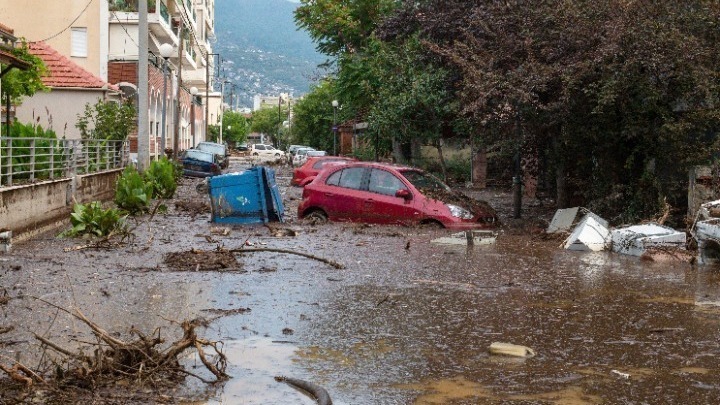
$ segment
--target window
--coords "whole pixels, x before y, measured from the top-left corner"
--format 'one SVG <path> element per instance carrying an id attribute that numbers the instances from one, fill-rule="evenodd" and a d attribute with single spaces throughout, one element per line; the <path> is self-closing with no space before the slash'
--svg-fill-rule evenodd
<path id="1" fill-rule="evenodd" d="M 71 29 L 71 57 L 88 57 L 87 46 L 87 27 L 77 27 Z"/>
<path id="2" fill-rule="evenodd" d="M 360 189 L 365 168 L 349 168 L 348 169 L 344 169 L 334 173 L 330 176 L 326 182 L 326 184 L 331 185 L 352 189 Z"/>
<path id="3" fill-rule="evenodd" d="M 384 170 L 374 169 L 371 172 L 369 182 L 369 191 L 390 196 L 395 196 L 396 192 L 401 189 L 407 189 L 403 182 L 393 174 Z"/>

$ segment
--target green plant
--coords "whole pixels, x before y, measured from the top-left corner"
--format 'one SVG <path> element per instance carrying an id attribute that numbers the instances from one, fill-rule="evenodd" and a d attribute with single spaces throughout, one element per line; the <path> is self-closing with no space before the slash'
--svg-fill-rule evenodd
<path id="1" fill-rule="evenodd" d="M 33 170 L 35 180 L 46 179 L 55 176 L 62 176 L 62 169 L 66 158 L 61 147 L 56 141 L 57 137 L 54 131 L 42 129 L 42 126 L 30 123 L 26 124 L 15 121 L 10 127 L 8 138 L 1 143 L 6 150 L 0 160 L 0 166 L 5 167 L 12 167 L 13 179 L 29 179 Z M 12 157 L 7 156 L 10 149 L 12 150 Z"/>
<path id="2" fill-rule="evenodd" d="M 128 215 L 123 215 L 121 211 L 113 208 L 103 209 L 100 202 L 97 201 L 86 204 L 75 204 L 71 217 L 72 228 L 60 234 L 62 238 L 68 236 L 73 237 L 85 235 L 105 237 L 125 230 L 125 221 Z"/>
<path id="3" fill-rule="evenodd" d="M 146 182 L 133 166 L 126 167 L 118 181 L 116 189 L 115 200 L 117 206 L 133 215 L 146 211 L 153 196 L 153 185 Z"/>
<path id="4" fill-rule="evenodd" d="M 153 190 L 152 194 L 156 197 L 166 199 L 172 198 L 177 188 L 177 174 L 176 165 L 165 157 L 160 158 L 162 159 L 151 162 L 150 167 L 144 173 L 146 183 L 152 185 Z"/>
<path id="5" fill-rule="evenodd" d="M 135 108 L 130 100 L 124 100 L 120 102 L 98 100 L 94 106 L 86 103 L 83 115 L 78 114 L 78 118 L 76 126 L 80 131 L 83 139 L 102 139 L 125 140 L 135 127 L 136 123 L 136 115 Z"/>

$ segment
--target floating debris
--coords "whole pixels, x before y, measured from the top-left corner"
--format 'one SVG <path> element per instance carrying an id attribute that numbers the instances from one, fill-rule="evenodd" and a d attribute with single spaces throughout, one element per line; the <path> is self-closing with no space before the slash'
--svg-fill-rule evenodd
<path id="1" fill-rule="evenodd" d="M 490 346 L 489 350 L 491 355 L 501 355 L 517 357 L 531 357 L 535 356 L 535 351 L 529 347 L 507 343 L 499 342 L 493 342 Z"/>
<path id="2" fill-rule="evenodd" d="M 462 232 L 456 233 L 449 236 L 434 239 L 430 242 L 438 244 L 457 245 L 465 245 L 469 246 L 480 245 L 488 245 L 496 243 L 497 234 L 491 231 L 477 230 L 469 230 Z M 409 247 L 409 241 L 406 248 L 407 250 Z"/>

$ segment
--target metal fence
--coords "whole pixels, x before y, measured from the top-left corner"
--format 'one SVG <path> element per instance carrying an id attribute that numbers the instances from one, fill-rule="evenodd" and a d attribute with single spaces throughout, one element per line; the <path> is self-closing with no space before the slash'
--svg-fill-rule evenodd
<path id="1" fill-rule="evenodd" d="M 20 138 L 0 137 L 0 187 L 32 183 L 45 180 L 71 177 L 78 174 L 85 174 L 123 167 L 127 165 L 129 160 L 129 145 L 127 141 L 105 140 L 74 140 L 39 138 Z"/>

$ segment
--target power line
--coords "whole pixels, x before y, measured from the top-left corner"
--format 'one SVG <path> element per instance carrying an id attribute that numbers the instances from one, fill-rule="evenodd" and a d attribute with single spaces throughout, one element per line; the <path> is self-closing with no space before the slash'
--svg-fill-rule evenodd
<path id="1" fill-rule="evenodd" d="M 115 12 L 116 11 L 111 11 L 113 15 L 120 25 L 123 30 L 127 35 L 131 42 L 137 47 L 139 47 L 139 45 L 135 42 L 133 38 L 129 33 L 125 26 L 119 18 Z"/>
<path id="2" fill-rule="evenodd" d="M 71 28 L 74 23 L 84 14 L 94 0 L 89 0 L 89 1 L 85 7 L 80 13 L 69 25 L 59 32 L 45 39 L 41 40 L 41 42 L 45 42 L 58 36 L 64 32 L 68 29 Z"/>

